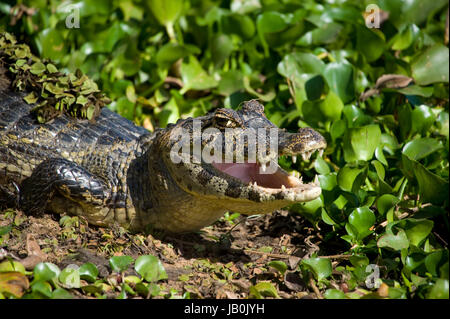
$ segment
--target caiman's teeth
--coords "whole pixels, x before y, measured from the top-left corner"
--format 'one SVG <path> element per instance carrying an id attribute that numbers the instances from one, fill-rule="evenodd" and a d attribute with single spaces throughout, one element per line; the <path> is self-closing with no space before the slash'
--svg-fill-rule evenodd
<path id="1" fill-rule="evenodd" d="M 303 153 L 301 154 L 303 161 L 307 161 L 308 158 L 307 153 Z"/>
<path id="2" fill-rule="evenodd" d="M 264 163 L 262 163 L 261 166 L 263 172 L 267 171 L 266 170 L 266 164 Z"/>
<path id="3" fill-rule="evenodd" d="M 295 164 L 297 160 L 297 156 L 293 155 L 292 158 L 292 162 Z"/>
<path id="4" fill-rule="evenodd" d="M 253 185 L 253 186 L 257 187 L 258 186 L 256 180 Z"/>
<path id="5" fill-rule="evenodd" d="M 321 148 L 319 151 L 319 156 L 322 157 L 324 152 L 323 148 L 322 150 Z"/>
<path id="6" fill-rule="evenodd" d="M 286 189 L 285 185 L 281 185 L 281 189 L 282 191 L 286 190 Z"/>
<path id="7" fill-rule="evenodd" d="M 319 179 L 317 174 L 315 175 L 314 184 L 316 186 L 320 186 L 320 184 Z"/>
<path id="8" fill-rule="evenodd" d="M 292 176 L 296 177 L 297 178 L 301 178 L 300 175 L 300 173 L 295 171 L 293 171 L 289 174 Z"/>

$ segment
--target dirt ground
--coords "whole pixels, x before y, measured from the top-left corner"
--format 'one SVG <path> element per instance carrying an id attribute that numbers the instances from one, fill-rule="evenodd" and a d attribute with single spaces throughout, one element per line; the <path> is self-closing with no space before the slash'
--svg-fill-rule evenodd
<path id="1" fill-rule="evenodd" d="M 7 210 L 0 214 L 0 227 L 11 225 L 12 229 L 0 244 L 3 255 L 21 261 L 27 269 L 32 269 L 40 261 L 52 262 L 62 269 L 71 264 L 80 265 L 89 261 L 97 266 L 100 279 L 114 276 L 107 260 L 112 256 L 129 255 L 135 259 L 141 255 L 150 254 L 158 257 L 162 261 L 169 278 L 158 283 L 161 289 L 160 299 L 169 293 L 181 295 L 189 291 L 190 298 L 245 298 L 252 297 L 250 287 L 260 282 L 269 282 L 275 285 L 279 298 L 321 298 L 320 290 L 312 282 L 305 283 L 298 269 L 298 262 L 314 253 L 325 255 L 330 252 L 320 251 L 321 235 L 304 219 L 299 215 L 285 211 L 278 211 L 272 214 L 248 218 L 239 216 L 233 220 L 222 218 L 214 224 L 197 233 L 178 235 L 172 235 L 160 233 L 146 234 L 140 233 L 132 234 L 119 227 L 105 228 L 89 226 L 81 218 L 46 214 L 39 216 L 26 216 L 19 211 Z M 267 263 L 275 260 L 284 262 L 288 267 L 284 275 Z M 93 294 L 87 294 L 80 289 L 72 289 L 73 296 L 81 298 L 93 298 Z M 106 296 L 112 298 L 117 297 L 118 291 L 110 291 Z M 126 273 L 131 275 L 136 274 L 131 266 Z"/>

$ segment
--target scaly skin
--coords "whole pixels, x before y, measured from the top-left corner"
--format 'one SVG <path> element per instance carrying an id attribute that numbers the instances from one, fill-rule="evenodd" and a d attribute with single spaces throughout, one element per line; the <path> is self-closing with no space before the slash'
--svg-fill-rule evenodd
<path id="1" fill-rule="evenodd" d="M 58 213 L 66 213 L 85 217 L 90 224 L 108 226 L 117 223 L 126 228 L 137 231 L 150 227 L 175 232 L 191 232 L 211 224 L 227 211 L 234 211 L 246 214 L 268 213 L 296 202 L 303 202 L 317 198 L 321 191 L 317 183 L 303 184 L 295 177 L 289 175 L 278 167 L 276 174 L 241 178 L 234 177 L 224 172 L 230 167 L 192 161 L 175 164 L 171 159 L 170 152 L 177 141 L 173 137 L 176 132 L 182 129 L 193 132 L 193 118 L 180 120 L 164 129 L 159 129 L 153 134 L 105 108 L 93 124 L 85 120 L 76 120 L 63 115 L 46 124 L 38 124 L 30 112 L 31 106 L 23 101 L 24 94 L 2 91 L 0 97 L 0 200 L 17 196 L 19 208 L 30 213 L 39 213 L 46 209 Z M 263 106 L 254 100 L 243 104 L 241 110 L 221 109 L 200 118 L 202 131 L 208 128 L 217 128 L 214 138 L 223 137 L 226 128 L 238 128 L 248 130 L 276 128 L 265 116 Z M 268 161 L 276 162 L 278 155 L 298 155 L 324 149 L 326 145 L 324 138 L 312 129 L 307 128 L 295 133 L 278 130 L 278 154 L 258 154 L 256 168 Z M 247 160 L 248 150 L 247 143 L 244 148 Z M 236 156 L 235 144 L 232 149 Z M 222 138 L 222 148 L 226 144 Z M 202 149 L 207 142 L 202 141 Z M 270 138 L 265 142 L 270 145 Z"/>

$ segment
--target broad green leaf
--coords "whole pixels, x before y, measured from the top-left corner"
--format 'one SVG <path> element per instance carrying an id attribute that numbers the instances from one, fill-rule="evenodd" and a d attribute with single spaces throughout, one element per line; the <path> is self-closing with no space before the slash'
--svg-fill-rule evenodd
<path id="1" fill-rule="evenodd" d="M 34 281 L 48 281 L 58 277 L 61 271 L 60 270 L 55 264 L 47 262 L 41 262 L 34 267 L 33 272 L 34 277 Z"/>
<path id="2" fill-rule="evenodd" d="M 415 177 L 419 185 L 419 193 L 421 197 L 421 202 L 429 202 L 437 204 L 440 204 L 445 201 L 448 197 L 449 184 L 448 181 L 437 175 L 433 173 L 426 168 L 420 163 L 402 154 L 403 172 L 410 178 Z"/>
<path id="3" fill-rule="evenodd" d="M 354 235 L 355 239 L 361 240 L 366 237 L 372 232 L 370 229 L 374 224 L 376 219 L 374 214 L 368 207 L 364 206 L 365 207 L 360 207 L 354 210 L 350 215 L 348 219 L 348 222 L 352 227 L 350 235 Z M 357 234 L 352 234 L 354 230 Z"/>
<path id="4" fill-rule="evenodd" d="M 325 299 L 347 299 L 347 298 L 344 292 L 340 290 L 334 289 L 327 289 L 324 294 Z"/>
<path id="5" fill-rule="evenodd" d="M 96 280 L 99 273 L 98 269 L 97 268 L 93 263 L 87 262 L 80 266 L 79 271 L 80 278 L 90 282 L 94 282 Z"/>
<path id="6" fill-rule="evenodd" d="M 375 31 L 364 26 L 358 26 L 356 31 L 357 37 L 357 42 L 356 47 L 358 51 L 366 58 L 368 62 L 372 62 L 378 59 L 383 53 L 385 49 L 385 41 L 383 37 L 382 38 L 383 33 Z"/>
<path id="7" fill-rule="evenodd" d="M 438 279 L 434 285 L 432 286 L 427 295 L 428 300 L 429 299 L 449 299 L 449 280 L 447 279 Z"/>
<path id="8" fill-rule="evenodd" d="M 325 24 L 320 27 L 308 32 L 301 37 L 296 43 L 297 45 L 304 46 L 314 46 L 328 44 L 335 42 L 339 36 L 343 28 L 342 24 L 333 22 Z"/>
<path id="9" fill-rule="evenodd" d="M 412 72 L 412 76 L 417 84 L 422 85 L 426 85 L 438 82 L 449 82 L 449 50 L 445 45 L 438 44 L 433 46 L 426 50 L 421 54 L 412 62 L 411 66 Z"/>
<path id="10" fill-rule="evenodd" d="M 418 38 L 420 30 L 419 29 L 415 24 L 409 24 L 411 25 L 407 25 L 400 30 L 400 32 L 395 35 L 392 40 L 391 39 L 392 44 L 391 46 L 392 50 L 404 50 L 411 46 L 416 40 Z"/>
<path id="11" fill-rule="evenodd" d="M 180 14 L 183 8 L 183 0 L 173 0 L 169 1 L 161 0 L 151 0 L 146 2 L 153 14 L 160 24 L 165 25 L 169 24 L 173 24 Z"/>
<path id="12" fill-rule="evenodd" d="M 409 241 L 404 230 L 402 229 L 398 229 L 398 231 L 395 235 L 391 232 L 387 232 L 380 237 L 377 242 L 377 246 L 381 248 L 383 247 L 387 247 L 397 251 L 404 249 L 409 247 Z"/>
<path id="13" fill-rule="evenodd" d="M 274 268 L 279 271 L 283 276 L 287 269 L 287 266 L 285 262 L 281 261 L 271 261 L 267 263 L 268 266 Z"/>
<path id="14" fill-rule="evenodd" d="M 348 129 L 344 138 L 344 157 L 347 162 L 351 162 L 359 160 L 368 161 L 372 158 L 376 148 L 380 145 L 381 139 L 381 131 L 378 125 L 373 124 L 357 128 L 352 128 Z"/>
<path id="15" fill-rule="evenodd" d="M 48 28 L 43 30 L 38 34 L 37 39 L 37 45 L 42 57 L 48 58 L 57 61 L 63 58 L 67 53 L 68 46 L 64 39 L 60 30 L 51 28 Z"/>
<path id="16" fill-rule="evenodd" d="M 353 167 L 347 165 L 341 168 L 337 174 L 337 182 L 341 189 L 345 191 L 351 192 L 355 191 L 360 188 L 367 174 L 367 170 L 364 166 L 363 168 Z"/>
<path id="17" fill-rule="evenodd" d="M 189 90 L 204 90 L 212 88 L 217 86 L 218 82 L 204 70 L 196 58 L 190 55 L 188 63 L 183 62 L 181 66 L 181 74 L 182 80 L 184 85 L 180 93 L 183 94 Z"/>
<path id="18" fill-rule="evenodd" d="M 433 227 L 433 221 L 425 219 L 419 220 L 410 218 L 404 221 L 405 225 L 404 228 L 405 232 L 409 240 L 412 245 L 419 246 L 419 244 L 425 240 L 430 233 Z"/>
<path id="19" fill-rule="evenodd" d="M 391 194 L 385 194 L 381 196 L 377 199 L 376 206 L 378 210 L 378 211 L 382 216 L 386 216 L 387 212 L 398 204 L 400 200 L 395 196 Z"/>
<path id="20" fill-rule="evenodd" d="M 218 91 L 223 95 L 229 95 L 237 91 L 241 90 L 245 88 L 244 86 L 243 77 L 242 73 L 236 70 L 231 70 L 222 74 L 221 75 L 221 79 L 218 84 Z"/>
<path id="21" fill-rule="evenodd" d="M 155 282 L 160 280 L 167 279 L 168 277 L 163 265 L 160 260 L 156 257 L 151 255 L 144 255 L 137 258 L 135 264 L 135 268 L 136 272 L 144 278 L 148 282 Z"/>
<path id="22" fill-rule="evenodd" d="M 52 296 L 52 289 L 51 285 L 48 282 L 40 280 L 35 282 L 31 284 L 31 289 L 34 293 L 38 293 L 48 298 L 51 298 Z"/>
<path id="23" fill-rule="evenodd" d="M 330 91 L 325 99 L 319 103 L 319 108 L 323 115 L 327 118 L 331 120 L 336 120 L 340 119 L 341 113 L 344 106 L 340 98 L 332 91 Z"/>
<path id="24" fill-rule="evenodd" d="M 337 94 L 344 104 L 348 103 L 353 100 L 355 96 L 354 75 L 353 66 L 347 63 L 341 63 L 333 62 L 326 65 L 323 74 L 331 90 Z"/>
<path id="25" fill-rule="evenodd" d="M 25 274 L 25 268 L 20 262 L 12 260 L 6 260 L 0 263 L 0 272 L 18 272 L 24 274 Z"/>
<path id="26" fill-rule="evenodd" d="M 273 284 L 269 282 L 260 282 L 255 285 L 250 287 L 250 294 L 254 296 L 259 299 L 263 297 L 268 297 L 279 298 L 278 292 L 277 291 Z"/>
<path id="27" fill-rule="evenodd" d="M 51 299 L 74 299 L 74 296 L 66 290 L 62 288 L 57 288 L 52 292 L 51 297 Z"/>
<path id="28" fill-rule="evenodd" d="M 61 271 L 61 272 L 59 276 L 59 281 L 63 284 L 68 288 L 80 288 L 80 277 L 79 268 L 77 267 L 71 267 L 70 265 Z"/>
<path id="29" fill-rule="evenodd" d="M 440 141 L 436 139 L 426 137 L 428 138 L 421 138 L 415 139 L 407 143 L 403 148 L 402 153 L 412 160 L 418 160 L 422 159 L 440 149 L 443 147 Z"/>
<path id="30" fill-rule="evenodd" d="M 119 273 L 124 271 L 128 269 L 129 267 L 133 262 L 134 261 L 132 257 L 124 255 L 125 256 L 114 256 L 109 259 L 109 264 L 112 270 L 115 272 Z"/>
<path id="31" fill-rule="evenodd" d="M 231 37 L 225 34 L 220 34 L 212 39 L 211 44 L 211 51 L 212 59 L 216 67 L 221 67 L 227 58 L 228 59 L 234 48 L 233 42 Z"/>
<path id="32" fill-rule="evenodd" d="M 199 54 L 200 50 L 195 46 L 189 44 L 183 45 L 169 42 L 162 46 L 158 51 L 155 58 L 157 63 L 163 68 L 168 68 L 176 61 L 192 54 Z"/>
<path id="33" fill-rule="evenodd" d="M 425 259 L 425 265 L 428 272 L 432 274 L 432 276 L 437 277 L 439 277 L 439 267 L 447 261 L 448 263 L 448 250 L 437 250 L 439 251 L 435 251 L 428 255 Z M 448 279 L 448 274 L 447 277 Z"/>
<path id="34" fill-rule="evenodd" d="M 311 258 L 302 260 L 302 265 L 303 265 L 309 270 L 313 273 L 314 277 L 319 281 L 320 281 L 327 278 L 331 275 L 332 271 L 332 267 L 330 259 L 326 258 L 323 258 L 317 257 L 315 258 Z"/>
<path id="35" fill-rule="evenodd" d="M 330 173 L 330 168 L 327 163 L 322 157 L 318 156 L 314 162 L 314 165 L 316 172 L 322 175 L 325 175 Z"/>
<path id="36" fill-rule="evenodd" d="M 265 38 L 265 33 L 270 33 L 277 32 L 281 31 L 288 26 L 288 21 L 287 16 L 281 13 L 274 11 L 268 11 L 258 15 L 256 22 L 257 29 L 261 43 L 264 49 L 265 55 L 268 56 L 269 50 L 267 42 Z"/>

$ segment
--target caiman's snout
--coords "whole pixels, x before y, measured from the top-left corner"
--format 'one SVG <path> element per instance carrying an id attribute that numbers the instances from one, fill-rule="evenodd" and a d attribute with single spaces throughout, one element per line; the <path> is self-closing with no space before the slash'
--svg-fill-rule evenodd
<path id="1" fill-rule="evenodd" d="M 301 155 L 304 160 L 309 159 L 312 154 L 317 150 L 321 156 L 323 152 L 327 145 L 325 138 L 318 132 L 311 128 L 300 128 L 297 133 L 291 133 L 284 131 L 280 131 L 279 136 L 279 155 L 285 155 L 292 156 L 295 163 L 296 155 Z"/>

